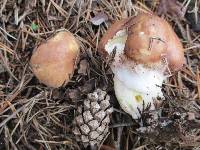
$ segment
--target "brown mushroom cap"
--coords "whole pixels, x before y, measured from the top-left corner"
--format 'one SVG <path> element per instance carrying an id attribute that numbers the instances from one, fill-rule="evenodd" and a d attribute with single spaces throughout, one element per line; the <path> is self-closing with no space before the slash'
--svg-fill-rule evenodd
<path id="1" fill-rule="evenodd" d="M 134 22 L 138 22 L 130 27 L 129 26 L 128 33 L 128 37 L 126 42 L 125 53 L 128 57 L 136 61 L 136 62 L 146 64 L 159 62 L 164 56 L 167 59 L 169 66 L 169 67 L 172 71 L 177 70 L 181 68 L 184 62 L 184 51 L 181 43 L 179 39 L 169 24 L 163 19 L 162 19 L 157 16 L 150 14 L 146 14 L 142 13 L 144 14 L 140 14 L 134 18 Z"/>
<path id="2" fill-rule="evenodd" d="M 124 50 L 127 57 L 133 60 L 138 63 L 145 64 L 150 65 L 148 64 L 160 63 L 162 59 L 165 57 L 172 72 L 181 68 L 185 61 L 184 56 L 184 51 L 181 43 L 179 39 L 169 24 L 164 20 L 155 15 L 151 14 L 142 13 L 134 17 L 122 20 L 117 22 L 110 27 L 107 32 L 103 37 L 100 43 L 100 52 L 104 48 L 109 39 L 110 39 L 120 30 L 127 28 L 128 36 L 126 43 L 125 50 Z M 115 27 L 119 27 L 115 29 L 111 29 Z"/>
<path id="3" fill-rule="evenodd" d="M 107 44 L 108 40 L 113 38 L 117 32 L 123 29 L 124 27 L 124 26 L 129 19 L 128 17 L 128 19 L 124 19 L 116 21 L 112 24 L 102 38 L 101 38 L 98 49 L 101 55 L 102 54 L 105 58 L 108 54 L 107 51 L 105 49 L 105 45 Z"/>
<path id="4" fill-rule="evenodd" d="M 128 37 L 126 42 L 125 53 L 128 57 L 139 63 L 144 63 L 142 64 L 149 63 L 155 63 L 159 61 L 162 54 L 166 54 L 167 48 L 167 44 L 166 42 L 168 38 L 168 28 L 166 28 L 166 24 L 163 23 L 159 17 L 156 17 L 152 15 L 144 14 L 140 14 L 134 18 L 135 22 L 138 22 L 128 28 Z"/>
<path id="5" fill-rule="evenodd" d="M 30 64 L 35 75 L 39 80 L 41 82 L 48 86 L 53 87 L 58 87 L 62 86 L 65 81 L 67 83 L 70 79 L 70 77 L 73 73 L 77 58 L 79 54 L 79 45 L 76 40 L 75 38 L 70 32 L 66 31 L 61 31 L 41 45 L 35 50 L 31 58 L 30 63 Z"/>

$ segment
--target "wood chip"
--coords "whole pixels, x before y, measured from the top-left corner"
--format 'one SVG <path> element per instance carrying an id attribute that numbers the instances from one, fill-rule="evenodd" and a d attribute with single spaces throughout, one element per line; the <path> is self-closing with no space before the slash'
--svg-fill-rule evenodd
<path id="1" fill-rule="evenodd" d="M 108 16 L 103 12 L 101 12 L 97 14 L 96 13 L 95 17 L 91 18 L 90 22 L 91 21 L 94 25 L 99 25 L 108 20 Z"/>

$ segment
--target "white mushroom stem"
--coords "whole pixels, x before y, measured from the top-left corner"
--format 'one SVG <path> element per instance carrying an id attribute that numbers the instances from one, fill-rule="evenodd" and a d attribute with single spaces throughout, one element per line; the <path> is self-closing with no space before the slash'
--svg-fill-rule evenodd
<path id="1" fill-rule="evenodd" d="M 114 82 L 114 87 L 116 96 L 123 110 L 130 114 L 133 118 L 138 118 L 139 116 L 138 109 L 142 110 L 143 106 L 145 106 L 145 107 L 149 104 L 151 104 L 151 109 L 155 109 L 154 108 L 153 100 L 157 98 L 157 97 L 161 97 L 162 99 L 163 95 L 161 89 L 162 84 L 165 79 L 165 78 L 162 72 L 155 70 L 146 69 L 142 66 L 138 65 L 138 67 L 142 70 L 140 70 L 133 72 L 133 71 L 126 68 L 123 68 L 124 67 L 122 64 L 122 68 L 121 68 L 117 68 L 113 69 L 119 71 L 115 73 Z"/>
<path id="2" fill-rule="evenodd" d="M 151 109 L 154 109 L 154 106 L 153 101 L 158 97 L 163 97 L 162 91 L 161 90 L 163 81 L 167 78 L 164 75 L 164 70 L 165 70 L 163 66 L 150 68 L 145 66 L 141 64 L 137 64 L 131 60 L 127 58 L 124 54 L 124 49 L 127 37 L 127 33 L 126 30 L 119 30 L 113 38 L 109 40 L 107 44 L 105 46 L 105 50 L 110 54 L 112 53 L 115 48 L 116 50 L 116 54 L 112 63 L 111 67 L 114 74 L 114 85 L 115 93 L 120 105 L 124 111 L 128 113 L 135 119 L 139 117 L 140 117 L 140 115 L 138 111 L 138 109 L 142 109 L 144 105 L 145 107 L 149 104 L 151 104 Z"/>

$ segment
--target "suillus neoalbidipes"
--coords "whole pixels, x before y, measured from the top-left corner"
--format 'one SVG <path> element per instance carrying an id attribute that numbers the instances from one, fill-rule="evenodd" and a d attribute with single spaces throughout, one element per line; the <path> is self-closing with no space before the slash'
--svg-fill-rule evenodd
<path id="1" fill-rule="evenodd" d="M 141 109 L 151 103 L 151 109 L 154 109 L 154 105 L 153 103 L 158 97 L 163 98 L 163 94 L 161 90 L 163 83 L 167 77 L 166 74 L 168 72 L 173 72 L 179 70 L 183 65 L 185 61 L 184 54 L 184 50 L 182 45 L 178 37 L 175 33 L 172 28 L 167 21 L 157 16 L 152 14 L 142 13 L 135 16 L 117 21 L 112 25 L 111 25 L 107 31 L 103 36 L 99 44 L 99 52 L 106 58 L 112 55 L 114 58 L 111 64 L 111 68 L 114 74 L 114 87 L 116 96 L 119 103 L 124 111 L 128 113 L 134 118 L 140 117 L 138 109 Z"/>
<path id="2" fill-rule="evenodd" d="M 80 50 L 79 49 L 79 45 L 76 39 L 73 35 L 73 34 L 68 31 L 61 31 L 57 33 L 52 37 L 45 42 L 38 46 L 33 53 L 30 62 L 33 72 L 40 82 L 50 87 L 52 87 L 56 88 L 62 86 L 63 84 L 68 82 L 73 74 L 74 70 L 76 66 L 76 62 L 79 55 Z"/>

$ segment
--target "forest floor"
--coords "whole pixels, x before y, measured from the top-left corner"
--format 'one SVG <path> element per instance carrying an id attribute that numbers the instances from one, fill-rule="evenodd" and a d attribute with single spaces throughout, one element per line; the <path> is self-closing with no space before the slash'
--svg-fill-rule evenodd
<path id="1" fill-rule="evenodd" d="M 167 1 L 159 0 L 72 0 L 0 0 L 0 149 L 38 150 L 49 149 L 55 150 L 74 149 L 83 149 L 72 134 L 73 120 L 76 114 L 76 108 L 85 98 L 87 94 L 98 88 L 104 89 L 111 97 L 111 104 L 114 108 L 114 112 L 112 113 L 109 134 L 104 140 L 99 149 L 105 150 L 124 149 L 146 150 L 196 149 L 200 149 L 200 33 L 200 14 L 198 9 L 200 6 L 200 0 L 183 0 L 178 2 L 174 0 Z M 152 118 L 153 112 L 145 111 L 138 120 L 134 120 L 121 109 L 116 99 L 113 87 L 113 75 L 111 69 L 103 61 L 97 51 L 99 41 L 110 25 L 116 20 L 137 14 L 140 12 L 152 12 L 164 18 L 170 23 L 182 42 L 185 50 L 186 63 L 181 71 L 174 73 L 163 85 L 163 90 L 165 98 L 159 109 L 154 110 L 160 114 L 160 118 Z M 67 85 L 56 89 L 50 88 L 40 83 L 32 72 L 29 63 L 30 58 L 35 47 L 50 37 L 58 30 L 64 29 L 71 31 L 81 44 L 81 56 L 73 77 Z"/>

